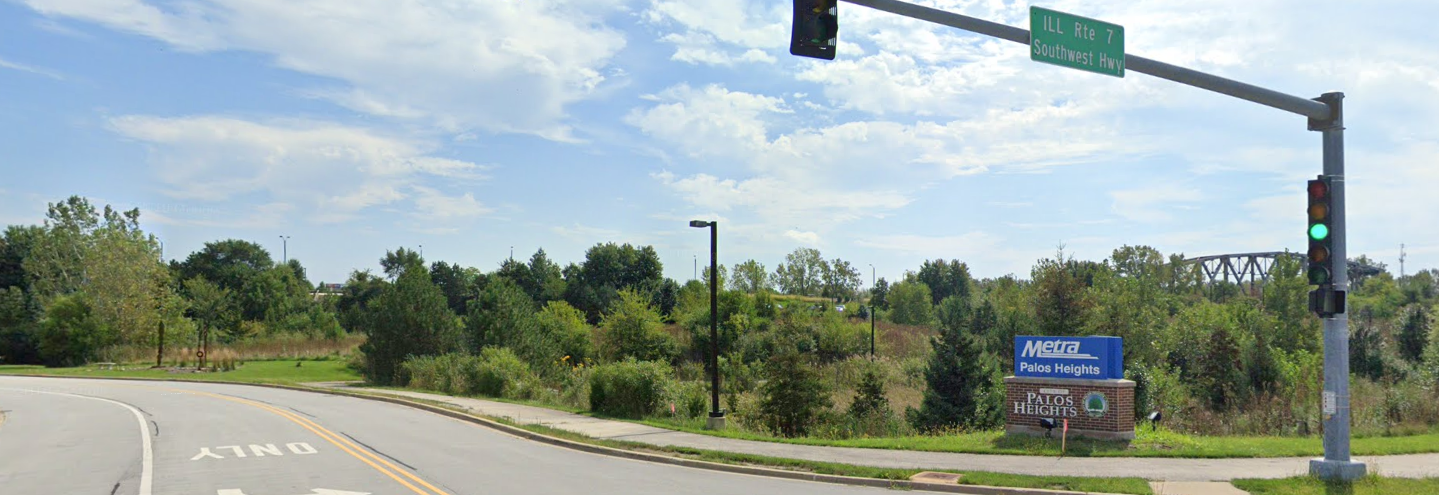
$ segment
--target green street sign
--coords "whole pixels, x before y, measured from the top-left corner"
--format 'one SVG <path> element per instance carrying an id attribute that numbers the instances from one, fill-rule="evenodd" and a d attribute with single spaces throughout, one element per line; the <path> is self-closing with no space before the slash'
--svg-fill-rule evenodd
<path id="1" fill-rule="evenodd" d="M 1030 30 L 1031 60 L 1118 77 L 1124 77 L 1124 30 L 1122 26 L 1057 11 L 1031 6 L 1030 11 Z"/>

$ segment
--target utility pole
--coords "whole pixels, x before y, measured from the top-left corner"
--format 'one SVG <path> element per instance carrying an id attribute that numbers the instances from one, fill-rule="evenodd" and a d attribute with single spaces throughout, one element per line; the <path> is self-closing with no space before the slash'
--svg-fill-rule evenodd
<path id="1" fill-rule="evenodd" d="M 1123 27 L 1031 6 L 1030 30 L 895 0 L 845 0 L 853 4 L 1027 45 L 1034 60 L 1122 78 L 1127 70 L 1226 95 L 1308 117 L 1308 130 L 1322 133 L 1322 179 L 1332 184 L 1332 233 L 1332 283 L 1322 285 L 1310 299 L 1325 302 L 1320 308 L 1334 308 L 1334 312 L 1318 312 L 1323 319 L 1324 367 L 1322 408 L 1324 458 L 1310 461 L 1310 474 L 1328 480 L 1349 482 L 1364 476 L 1366 465 L 1350 459 L 1350 413 L 1348 341 L 1348 320 L 1343 303 L 1348 287 L 1345 211 L 1343 93 L 1331 91 L 1311 100 L 1124 52 Z M 832 60 L 837 52 L 837 8 L 825 0 L 812 3 L 795 2 L 795 28 L 792 34 L 791 54 Z M 1059 54 L 1066 47 L 1076 36 L 1063 37 L 1058 18 L 1089 28 L 1089 32 L 1105 32 L 1104 38 L 1086 37 L 1086 52 L 1100 56 L 1065 62 Z"/>
<path id="2" fill-rule="evenodd" d="M 163 320 L 159 322 L 158 329 L 157 349 L 156 366 L 158 368 L 163 366 L 164 345 L 165 335 L 165 324 Z"/>
<path id="3" fill-rule="evenodd" d="M 1401 280 L 1405 275 L 1405 270 L 1404 265 L 1406 256 L 1405 251 L 1405 245 L 1401 243 L 1401 249 L 1399 259 L 1401 270 Z"/>
<path id="4" fill-rule="evenodd" d="M 874 298 L 877 293 L 876 291 L 877 285 L 874 265 L 871 263 L 872 275 L 871 296 L 869 303 L 869 309 L 871 324 L 870 358 L 873 361 L 875 357 L 875 350 L 876 334 L 875 329 L 876 313 L 876 308 L 874 302 Z"/>

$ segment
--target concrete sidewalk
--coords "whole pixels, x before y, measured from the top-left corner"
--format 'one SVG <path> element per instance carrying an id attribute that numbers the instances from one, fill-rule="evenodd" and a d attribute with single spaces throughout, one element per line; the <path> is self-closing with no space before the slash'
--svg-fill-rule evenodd
<path id="1" fill-rule="evenodd" d="M 894 468 L 989 471 L 1017 474 L 1105 477 L 1136 477 L 1158 481 L 1227 481 L 1238 478 L 1280 478 L 1308 474 L 1308 458 L 1206 459 L 1087 457 L 1059 458 L 1028 456 L 953 453 L 800 445 L 733 439 L 668 430 L 629 422 L 603 419 L 538 407 L 420 392 L 352 387 L 337 383 L 314 383 L 309 385 L 394 395 L 447 403 L 483 416 L 500 417 L 522 424 L 537 424 L 582 434 L 593 438 L 629 441 L 659 446 L 672 446 L 844 464 Z M 1439 454 L 1405 455 L 1361 457 L 1355 458 L 1368 464 L 1369 472 L 1396 477 L 1439 477 Z"/>

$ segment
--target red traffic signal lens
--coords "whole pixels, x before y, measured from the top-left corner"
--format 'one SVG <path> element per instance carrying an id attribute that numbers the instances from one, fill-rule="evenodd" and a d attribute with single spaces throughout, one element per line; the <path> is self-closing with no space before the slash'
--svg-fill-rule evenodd
<path id="1" fill-rule="evenodd" d="M 1309 181 L 1308 188 L 1309 196 L 1314 199 L 1323 199 L 1327 197 L 1329 192 L 1329 187 L 1325 182 L 1317 180 Z"/>

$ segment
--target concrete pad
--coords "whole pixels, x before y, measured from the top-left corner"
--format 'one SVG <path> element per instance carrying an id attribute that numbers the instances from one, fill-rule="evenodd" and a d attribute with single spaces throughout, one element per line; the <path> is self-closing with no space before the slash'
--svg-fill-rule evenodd
<path id="1" fill-rule="evenodd" d="M 1226 482 L 1151 482 L 1150 485 L 1155 495 L 1247 495 L 1248 492 L 1243 491 Z"/>

